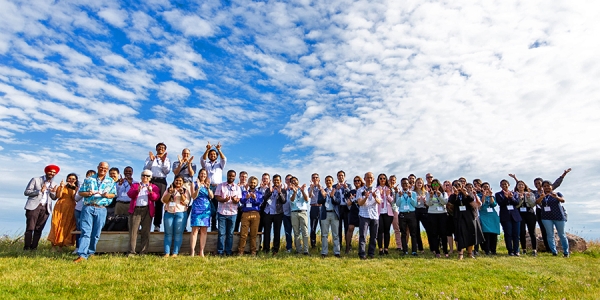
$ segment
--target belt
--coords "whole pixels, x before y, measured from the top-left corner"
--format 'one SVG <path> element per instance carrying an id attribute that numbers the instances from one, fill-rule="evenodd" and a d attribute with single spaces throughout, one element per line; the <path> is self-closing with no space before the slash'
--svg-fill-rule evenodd
<path id="1" fill-rule="evenodd" d="M 311 206 L 319 207 L 322 205 L 320 204 L 311 204 Z"/>
<path id="2" fill-rule="evenodd" d="M 304 212 L 307 210 L 293 210 L 290 212 Z"/>
<path id="3" fill-rule="evenodd" d="M 135 208 L 137 209 L 138 208 L 147 208 L 148 206 L 147 205 L 143 206 L 137 206 L 136 204 Z"/>
<path id="4" fill-rule="evenodd" d="M 117 200 L 116 202 L 121 203 L 130 203 L 130 201 L 121 201 Z"/>
<path id="5" fill-rule="evenodd" d="M 334 210 L 328 210 L 325 212 L 334 212 Z"/>

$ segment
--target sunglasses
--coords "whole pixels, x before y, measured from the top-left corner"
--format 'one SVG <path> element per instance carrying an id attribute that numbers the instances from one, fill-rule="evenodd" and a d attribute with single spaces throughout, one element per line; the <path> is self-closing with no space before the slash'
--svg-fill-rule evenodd
<path id="1" fill-rule="evenodd" d="M 430 186 L 435 187 L 439 187 L 440 185 L 436 183 L 434 183 Z"/>
<path id="2" fill-rule="evenodd" d="M 355 180 L 353 181 L 355 182 L 360 182 L 362 180 L 357 180 L 359 179 Z"/>
<path id="3" fill-rule="evenodd" d="M 142 177 L 153 177 L 150 175 L 142 175 Z"/>

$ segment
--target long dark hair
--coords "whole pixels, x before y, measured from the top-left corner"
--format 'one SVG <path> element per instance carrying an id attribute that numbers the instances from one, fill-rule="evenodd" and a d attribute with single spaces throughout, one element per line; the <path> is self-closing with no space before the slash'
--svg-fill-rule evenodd
<path id="1" fill-rule="evenodd" d="M 385 184 L 383 186 L 389 187 L 389 183 L 387 175 L 383 173 L 382 173 L 377 176 L 377 186 L 381 186 L 380 185 L 379 179 L 382 175 L 385 179 Z"/>
<path id="2" fill-rule="evenodd" d="M 74 173 L 69 173 L 66 178 L 68 179 L 70 176 L 74 176 L 76 178 L 75 185 L 76 187 L 80 187 L 79 186 L 78 176 Z"/>

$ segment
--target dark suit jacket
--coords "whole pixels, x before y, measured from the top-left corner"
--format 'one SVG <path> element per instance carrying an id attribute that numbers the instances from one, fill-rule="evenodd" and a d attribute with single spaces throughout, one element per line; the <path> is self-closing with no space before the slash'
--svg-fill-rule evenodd
<path id="1" fill-rule="evenodd" d="M 326 204 L 327 197 L 323 197 L 322 193 L 319 190 L 318 195 L 317 204 L 321 204 L 320 211 L 320 220 L 323 220 L 327 218 L 327 209 L 325 204 Z M 333 210 L 338 218 L 339 220 L 340 218 L 340 214 L 339 209 L 340 203 L 340 199 L 335 199 L 338 197 L 330 197 L 333 208 Z"/>
<path id="2" fill-rule="evenodd" d="M 283 214 L 283 204 L 287 202 L 285 195 L 285 193 L 282 189 L 282 192 L 278 193 L 276 200 L 276 214 Z M 265 209 L 268 204 L 268 201 L 271 197 L 272 193 L 270 189 L 266 189 L 264 194 L 263 201 L 260 208 L 260 212 L 263 213 Z"/>
<path id="3" fill-rule="evenodd" d="M 495 193 L 495 198 L 500 209 L 500 222 L 507 222 L 509 221 L 520 222 L 523 221 L 517 208 L 519 201 L 515 197 L 509 198 L 505 196 L 503 191 Z M 513 206 L 513 210 L 508 210 L 507 208 L 508 204 Z"/>

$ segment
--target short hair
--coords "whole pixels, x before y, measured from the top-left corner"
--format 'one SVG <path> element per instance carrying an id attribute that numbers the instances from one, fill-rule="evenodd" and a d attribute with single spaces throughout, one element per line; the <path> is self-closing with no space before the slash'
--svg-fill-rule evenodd
<path id="1" fill-rule="evenodd" d="M 159 146 L 164 146 L 166 151 L 167 147 L 166 144 L 162 143 L 164 142 L 159 142 L 158 145 L 157 143 L 155 148 L 158 149 Z"/>
<path id="2" fill-rule="evenodd" d="M 509 185 L 507 186 L 510 186 L 510 182 L 508 180 L 504 179 L 503 178 L 500 182 L 501 185 L 504 181 L 505 182 Z"/>
<path id="3" fill-rule="evenodd" d="M 133 172 L 133 168 L 131 166 L 127 166 L 124 168 L 124 172 L 126 169 L 131 169 Z"/>
<path id="4" fill-rule="evenodd" d="M 294 176 L 293 175 L 290 179 L 290 182 L 295 179 L 296 180 L 298 180 L 298 178 Z"/>
<path id="5" fill-rule="evenodd" d="M 484 182 L 480 185 L 483 187 L 485 185 L 489 186 L 491 185 L 487 182 Z"/>
<path id="6" fill-rule="evenodd" d="M 537 181 L 539 181 L 543 183 L 544 180 L 540 177 L 538 177 L 534 179 L 534 183 Z"/>
<path id="7" fill-rule="evenodd" d="M 473 182 L 473 184 L 477 183 L 481 185 L 482 184 L 482 180 L 480 179 L 474 179 Z"/>
<path id="8" fill-rule="evenodd" d="M 86 177 L 92 176 L 92 175 L 96 174 L 96 171 L 95 170 L 91 170 L 91 169 L 86 172 Z"/>
<path id="9" fill-rule="evenodd" d="M 238 174 L 240 175 L 244 174 L 248 175 L 249 174 L 245 171 L 242 171 Z"/>
<path id="10" fill-rule="evenodd" d="M 310 175 L 312 176 L 311 177 L 315 175 L 319 176 L 319 174 L 318 173 L 314 173 Z"/>
<path id="11" fill-rule="evenodd" d="M 402 184 L 403 181 L 407 181 L 408 183 L 408 178 L 405 177 L 401 179 L 400 181 Z"/>
<path id="12" fill-rule="evenodd" d="M 346 175 L 344 171 L 342 170 L 339 171 L 335 174 L 338 175 L 341 173 L 345 176 Z"/>
<path id="13" fill-rule="evenodd" d="M 270 177 L 270 174 L 268 173 L 264 173 L 263 172 L 262 177 L 266 176 Z"/>
<path id="14" fill-rule="evenodd" d="M 231 172 L 232 173 L 235 175 L 237 174 L 235 170 L 228 170 L 227 173 L 228 176 Z"/>
<path id="15" fill-rule="evenodd" d="M 152 171 L 150 170 L 145 170 L 143 171 L 142 171 L 140 176 L 146 175 L 150 175 L 152 179 Z"/>
<path id="16" fill-rule="evenodd" d="M 258 178 L 254 176 L 250 176 L 248 180 L 248 182 L 253 182 L 251 181 L 256 180 L 258 183 Z"/>
<path id="17" fill-rule="evenodd" d="M 118 175 L 119 173 L 120 175 L 120 172 L 118 168 L 117 167 L 113 167 L 109 169 L 109 173 L 113 171 L 116 171 Z"/>
<path id="18" fill-rule="evenodd" d="M 409 177 L 415 177 L 416 180 L 416 175 L 412 174 L 409 174 L 408 178 Z"/>
<path id="19" fill-rule="evenodd" d="M 273 181 L 275 178 L 279 178 L 281 181 L 281 176 L 279 174 L 275 174 L 274 176 L 273 174 Z"/>
<path id="20" fill-rule="evenodd" d="M 543 180 L 542 182 L 542 186 L 546 185 L 546 184 L 552 187 L 553 187 L 552 183 L 551 182 L 547 180 Z"/>
<path id="21" fill-rule="evenodd" d="M 212 151 L 213 152 L 217 154 L 217 158 L 219 154 L 218 154 L 217 150 L 213 149 L 212 149 L 211 150 L 210 149 L 208 153 L 209 155 Z"/>
<path id="22" fill-rule="evenodd" d="M 327 175 L 325 178 L 326 181 L 328 178 L 331 178 L 332 181 L 334 181 L 334 179 L 331 175 Z"/>

